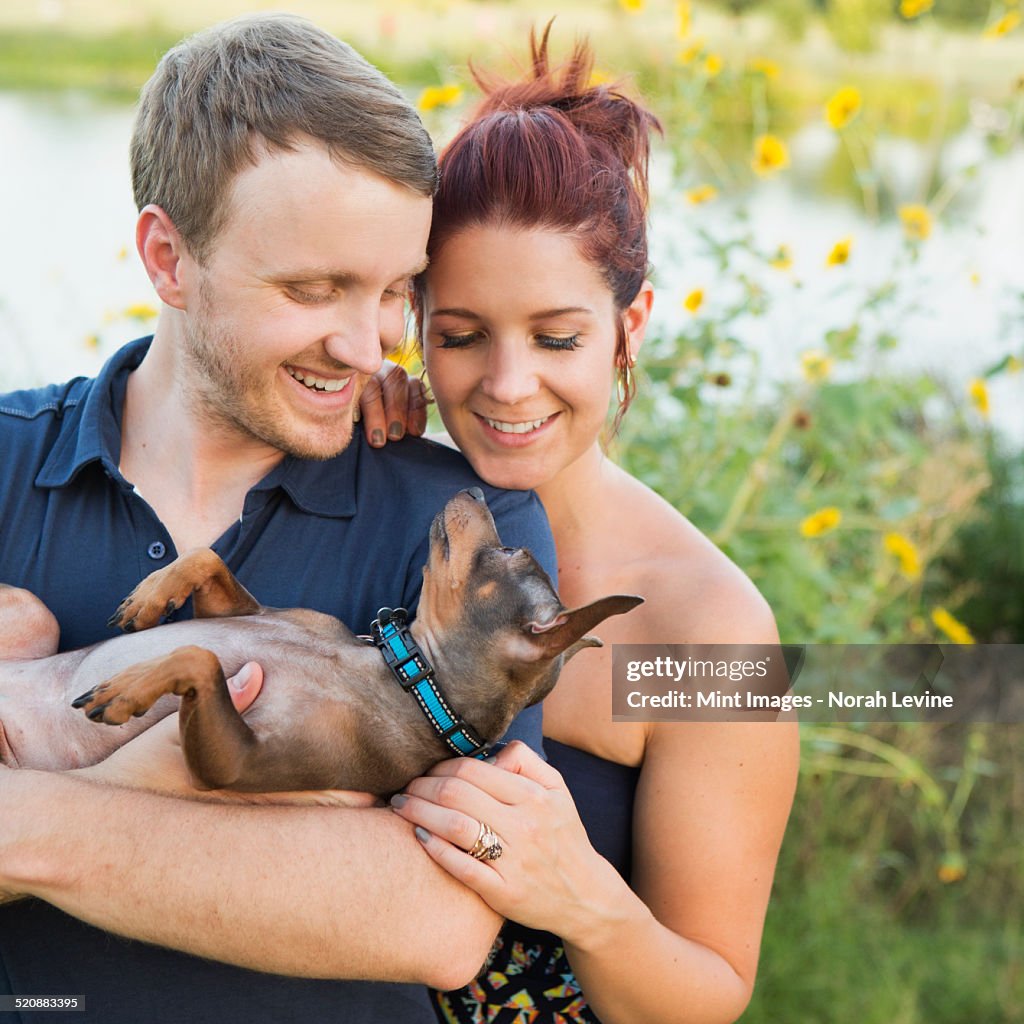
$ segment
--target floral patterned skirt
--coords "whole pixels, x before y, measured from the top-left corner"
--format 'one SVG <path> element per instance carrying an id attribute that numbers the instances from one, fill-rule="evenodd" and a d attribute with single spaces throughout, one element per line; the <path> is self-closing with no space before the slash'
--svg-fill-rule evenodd
<path id="1" fill-rule="evenodd" d="M 440 1020 L 446 1024 L 586 1024 L 601 1024 L 584 999 L 559 939 L 550 933 L 526 929 L 510 922 L 499 935 L 480 975 L 465 988 L 435 995 Z"/>

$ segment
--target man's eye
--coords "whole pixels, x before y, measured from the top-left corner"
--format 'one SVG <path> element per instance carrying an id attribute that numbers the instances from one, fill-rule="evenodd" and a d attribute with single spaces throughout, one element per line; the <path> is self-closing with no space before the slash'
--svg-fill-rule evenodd
<path id="1" fill-rule="evenodd" d="M 441 333 L 441 339 L 440 348 L 451 349 L 465 347 L 479 339 L 481 333 L 477 331 L 454 334 Z"/>
<path id="2" fill-rule="evenodd" d="M 293 286 L 288 290 L 293 298 L 302 303 L 307 304 L 318 304 L 330 302 L 335 298 L 336 292 L 333 288 L 326 291 L 310 291 Z"/>
<path id="3" fill-rule="evenodd" d="M 573 350 L 579 347 L 579 334 L 575 334 L 570 336 L 560 336 L 541 334 L 535 335 L 537 343 L 544 348 L 563 351 Z"/>

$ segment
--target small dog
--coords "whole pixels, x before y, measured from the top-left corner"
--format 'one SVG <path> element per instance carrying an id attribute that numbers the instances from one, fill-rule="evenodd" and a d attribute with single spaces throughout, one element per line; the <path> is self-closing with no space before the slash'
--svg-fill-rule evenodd
<path id="1" fill-rule="evenodd" d="M 582 648 L 601 644 L 586 633 L 606 617 L 632 610 L 643 598 L 615 594 L 573 610 L 564 609 L 548 577 L 527 550 L 503 548 L 482 493 L 476 488 L 458 493 L 433 520 L 418 617 L 407 627 L 402 613 L 383 608 L 371 642 L 352 634 L 338 619 L 314 611 L 265 609 L 243 588 L 216 554 L 206 548 L 189 553 L 143 580 L 111 618 L 126 634 L 85 649 L 39 658 L 39 645 L 20 649 L 24 660 L 0 662 L 0 761 L 15 767 L 62 769 L 93 764 L 176 708 L 169 695 L 180 696 L 180 732 L 185 759 L 197 787 L 260 791 L 343 789 L 389 795 L 448 755 L 478 753 L 501 737 L 519 710 L 544 698 L 555 684 L 562 664 Z M 241 716 L 233 706 L 225 680 L 252 659 L 265 669 L 265 683 L 257 701 Z M 53 617 L 32 594 L 8 587 L 0 591 L 0 617 Z M 196 618 L 150 629 L 192 596 Z M 67 709 L 72 702 L 94 721 L 122 727 L 104 730 Z"/>

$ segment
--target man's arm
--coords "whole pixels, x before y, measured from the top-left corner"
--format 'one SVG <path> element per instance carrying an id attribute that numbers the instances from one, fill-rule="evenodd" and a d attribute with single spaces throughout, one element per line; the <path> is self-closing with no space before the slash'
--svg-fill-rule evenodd
<path id="1" fill-rule="evenodd" d="M 190 802 L 88 782 L 63 775 L 0 769 L 0 890 L 41 897 L 74 916 L 112 932 L 255 969 L 301 976 L 414 982 L 444 989 L 462 986 L 479 971 L 501 921 L 476 895 L 449 877 L 424 855 L 409 826 L 388 809 L 240 807 Z"/>

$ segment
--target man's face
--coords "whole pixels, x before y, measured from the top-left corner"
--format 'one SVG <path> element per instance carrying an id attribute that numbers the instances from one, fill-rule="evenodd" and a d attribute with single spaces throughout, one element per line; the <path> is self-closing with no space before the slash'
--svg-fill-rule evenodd
<path id="1" fill-rule="evenodd" d="M 238 174 L 230 194 L 228 220 L 216 237 L 210 257 L 202 266 L 186 257 L 182 272 L 186 292 L 184 346 L 186 399 L 210 428 L 305 458 L 328 459 L 345 448 L 352 438 L 352 414 L 366 379 L 381 363 L 382 351 L 400 343 L 405 328 L 404 307 L 407 283 L 424 264 L 432 201 L 372 173 L 334 163 L 324 148 L 309 142 L 290 152 L 269 152 Z"/>

